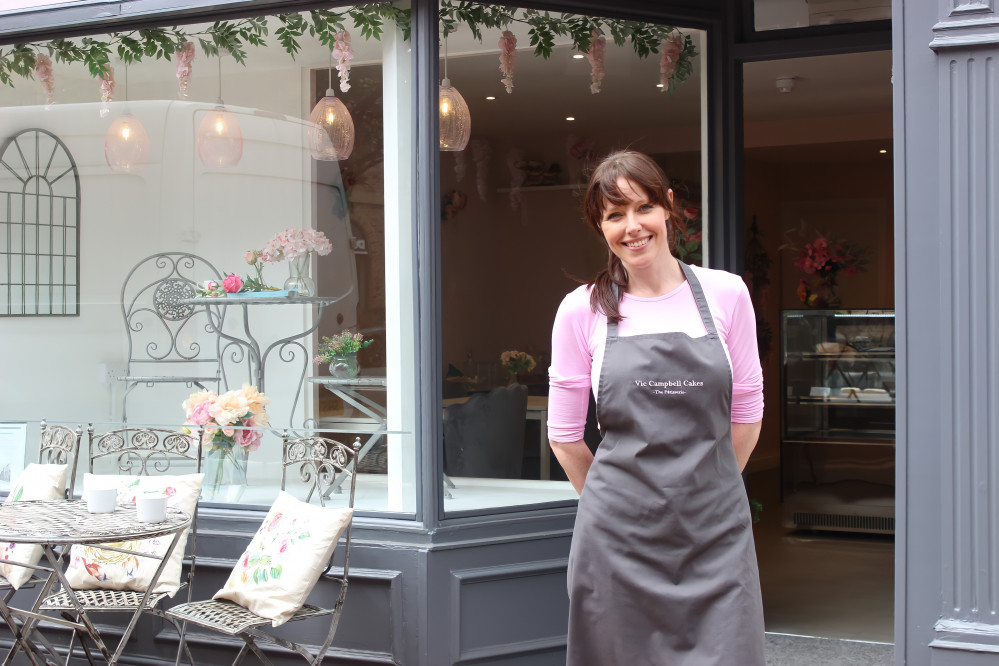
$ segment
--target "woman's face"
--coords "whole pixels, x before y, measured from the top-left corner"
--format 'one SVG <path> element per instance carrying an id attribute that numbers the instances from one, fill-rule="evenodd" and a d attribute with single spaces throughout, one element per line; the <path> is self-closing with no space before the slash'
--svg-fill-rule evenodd
<path id="1" fill-rule="evenodd" d="M 665 208 L 651 202 L 643 190 L 622 177 L 617 180 L 616 184 L 621 193 L 626 197 L 626 202 L 618 205 L 606 202 L 601 222 L 601 230 L 610 249 L 620 260 L 629 274 L 654 264 L 670 254 L 668 242 L 667 221 L 669 214 Z M 672 189 L 668 193 L 672 201 Z"/>

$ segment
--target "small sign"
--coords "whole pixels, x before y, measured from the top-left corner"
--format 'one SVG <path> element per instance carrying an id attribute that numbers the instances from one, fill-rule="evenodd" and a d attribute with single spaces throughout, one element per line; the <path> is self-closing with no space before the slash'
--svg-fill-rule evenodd
<path id="1" fill-rule="evenodd" d="M 24 457 L 27 434 L 27 423 L 2 422 L 0 426 L 0 491 L 10 491 L 12 484 L 12 480 L 17 478 L 24 469 Z"/>

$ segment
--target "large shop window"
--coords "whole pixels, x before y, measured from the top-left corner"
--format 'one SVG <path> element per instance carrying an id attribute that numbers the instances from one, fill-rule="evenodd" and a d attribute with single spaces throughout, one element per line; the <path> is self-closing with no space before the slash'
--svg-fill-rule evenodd
<path id="1" fill-rule="evenodd" d="M 442 47 L 441 74 L 464 98 L 470 120 L 470 137 L 463 150 L 452 143 L 451 101 L 441 100 L 441 213 L 443 332 L 443 413 L 444 509 L 449 512 L 483 512 L 505 507 L 572 501 L 578 497 L 549 449 L 547 427 L 552 322 L 562 297 L 606 265 L 606 245 L 583 220 L 582 200 L 588 173 L 597 159 L 615 149 L 629 148 L 650 154 L 661 164 L 686 208 L 688 232 L 682 244 L 684 260 L 698 264 L 706 253 L 702 228 L 706 228 L 705 32 L 647 25 L 648 33 L 658 32 L 668 41 L 654 40 L 655 51 L 642 59 L 629 39 L 618 46 L 612 35 L 624 24 L 597 17 L 576 17 L 598 27 L 604 42 L 589 48 L 590 58 L 568 37 L 555 36 L 548 59 L 536 54 L 523 11 L 517 9 L 505 35 L 502 28 L 487 29 L 479 42 L 459 17 Z M 674 45 L 688 40 L 696 55 L 687 51 L 678 67 Z M 662 86 L 662 75 L 683 69 L 688 61 L 692 69 Z M 587 440 L 595 447 L 599 440 L 591 409 Z M 673 59 L 663 62 L 664 48 Z"/>
<path id="2" fill-rule="evenodd" d="M 315 432 L 365 446 L 358 472 L 357 507 L 401 516 L 415 513 L 413 351 L 411 157 L 410 45 L 390 20 L 379 39 L 364 36 L 344 7 L 325 10 L 328 24 L 342 19 L 350 44 L 333 28 L 324 44 L 315 12 L 180 27 L 190 44 L 181 48 L 172 27 L 144 50 L 146 33 L 92 35 L 93 40 L 110 43 L 111 62 L 103 78 L 94 78 L 85 63 L 37 57 L 30 79 L 16 76 L 0 102 L 0 143 L 28 128 L 59 138 L 79 171 L 79 257 L 80 317 L 7 319 L 2 322 L 0 421 L 28 423 L 25 460 L 33 460 L 39 422 L 94 425 L 95 431 L 149 426 L 205 428 L 205 501 L 267 507 L 276 496 L 281 477 L 281 434 Z M 362 336 L 356 357 L 336 358 L 323 339 Z M 50 53 L 43 38 L 29 49 L 36 55 Z M 293 58 L 286 49 L 289 38 L 299 43 Z M 335 486 L 328 491 L 334 503 L 343 495 Z M 230 39 L 241 39 L 234 59 Z M 171 57 L 149 56 L 160 48 Z"/>

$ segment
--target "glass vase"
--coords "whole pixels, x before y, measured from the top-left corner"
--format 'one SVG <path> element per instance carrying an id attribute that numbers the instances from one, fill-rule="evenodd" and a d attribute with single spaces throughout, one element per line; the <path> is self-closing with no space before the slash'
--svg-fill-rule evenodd
<path id="1" fill-rule="evenodd" d="M 315 282 L 309 277 L 310 261 L 309 253 L 297 257 L 289 260 L 289 276 L 282 287 L 286 290 L 296 291 L 299 297 L 307 297 L 314 296 L 316 292 Z"/>
<path id="2" fill-rule="evenodd" d="M 212 445 L 205 455 L 203 466 L 204 478 L 201 498 L 205 501 L 223 503 L 234 503 L 239 501 L 247 487 L 246 469 L 249 450 L 234 444 L 228 445 Z"/>
<path id="3" fill-rule="evenodd" d="M 331 376 L 335 378 L 344 379 L 354 378 L 359 374 L 360 367 L 356 352 L 334 356 L 329 368 Z"/>

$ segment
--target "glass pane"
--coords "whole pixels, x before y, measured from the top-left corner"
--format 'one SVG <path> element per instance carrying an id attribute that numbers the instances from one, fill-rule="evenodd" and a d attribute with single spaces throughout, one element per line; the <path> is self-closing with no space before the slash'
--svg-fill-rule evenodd
<path id="1" fill-rule="evenodd" d="M 705 33 L 686 29 L 671 34 L 689 37 L 696 52 L 688 79 L 665 94 L 660 86 L 660 54 L 640 59 L 630 42 L 617 46 L 606 22 L 603 73 L 598 94 L 591 91 L 594 79 L 590 63 L 567 37 L 556 37 L 549 59 L 535 55 L 527 29 L 515 22 L 508 29 L 517 37 L 511 88 L 506 89 L 498 40 L 502 30 L 487 30 L 479 43 L 459 21 L 457 31 L 448 36 L 446 68 L 442 53 L 441 72 L 467 103 L 471 125 L 470 141 L 464 150 L 444 150 L 440 153 L 443 330 L 445 511 L 469 511 L 577 499 L 577 495 L 550 450 L 548 439 L 548 378 L 553 317 L 563 297 L 606 265 L 606 246 L 583 221 L 582 202 L 588 171 L 598 158 L 622 146 L 650 154 L 663 167 L 689 216 L 684 259 L 699 264 L 703 250 L 700 224 L 705 217 L 704 152 L 706 138 L 703 106 Z M 526 405 L 517 395 L 526 390 Z"/>
<path id="2" fill-rule="evenodd" d="M 14 172 L 0 168 L 0 219 L 4 249 L 30 256 L 4 259 L 13 274 L 13 293 L 2 298 L 18 310 L 74 314 L 77 281 L 86 316 L 58 322 L 60 334 L 85 343 L 88 354 L 51 346 L 52 321 L 0 319 L 0 335 L 9 343 L 0 354 L 0 367 L 24 380 L 0 386 L 0 421 L 29 422 L 27 462 L 39 420 L 76 425 L 93 421 L 99 433 L 122 426 L 205 427 L 206 487 L 229 475 L 209 463 L 209 453 L 231 448 L 247 477 L 244 485 L 203 495 L 212 502 L 268 507 L 282 483 L 282 435 L 320 434 L 365 447 L 357 476 L 359 510 L 414 514 L 416 478 L 412 374 L 413 303 L 399 296 L 412 290 L 410 177 L 398 175 L 410 165 L 410 46 L 388 20 L 379 39 L 364 37 L 345 7 L 318 10 L 350 32 L 354 64 L 342 86 L 328 45 L 306 28 L 293 59 L 275 36 L 288 15 L 236 20 L 230 25 L 261 36 L 262 46 L 244 38 L 245 64 L 204 51 L 214 24 L 180 26 L 194 47 L 167 60 L 147 57 L 126 67 L 118 58 L 119 35 L 91 35 L 97 43 L 111 42 L 115 84 L 112 101 L 101 102 L 102 89 L 83 64 L 54 59 L 55 103 L 48 106 L 38 78 L 17 78 L 0 103 L 0 128 L 37 127 L 42 131 L 19 140 L 25 160 L 13 153 Z M 354 150 L 323 153 L 331 135 L 308 119 L 329 88 L 350 114 Z M 363 335 L 359 377 L 331 383 L 328 359 L 320 362 L 322 338 L 345 333 Z M 351 477 L 345 473 L 327 493 L 334 505 L 344 502 Z M 51 393 L 44 379 L 58 375 L 63 389 L 42 404 L 28 396 Z M 210 280 L 222 286 L 218 298 L 204 300 Z M 200 386 L 221 396 L 204 408 Z M 20 182 L 32 183 L 27 199 L 20 194 Z M 289 469 L 289 484 L 299 482 L 299 469 Z M 249 385 L 270 400 L 255 399 Z M 54 255 L 37 262 L 35 252 Z M 175 39 L 172 26 L 162 36 Z"/>
<path id="3" fill-rule="evenodd" d="M 881 20 L 889 20 L 891 16 L 891 0 L 754 0 L 754 18 L 755 30 L 760 31 Z"/>

